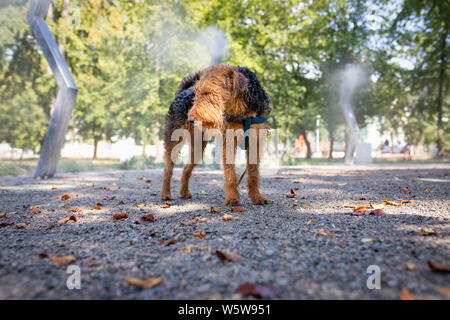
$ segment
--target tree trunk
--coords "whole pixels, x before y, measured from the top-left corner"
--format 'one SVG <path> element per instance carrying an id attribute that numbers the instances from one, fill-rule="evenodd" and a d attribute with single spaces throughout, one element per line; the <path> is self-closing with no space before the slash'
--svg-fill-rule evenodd
<path id="1" fill-rule="evenodd" d="M 437 107 L 438 112 L 437 131 L 437 139 L 438 155 L 442 155 L 445 147 L 444 142 L 443 115 L 443 94 L 445 78 L 446 64 L 446 57 L 445 55 L 447 34 L 443 34 L 441 41 L 441 57 L 439 77 L 439 83 Z"/>
<path id="2" fill-rule="evenodd" d="M 94 147 L 93 160 L 96 160 L 97 159 L 98 151 L 98 144 L 100 140 L 98 137 L 94 137 Z"/>
<path id="3" fill-rule="evenodd" d="M 328 159 L 333 159 L 332 153 L 333 153 L 334 142 L 334 138 L 333 134 L 330 133 L 330 143 L 329 154 Z"/>

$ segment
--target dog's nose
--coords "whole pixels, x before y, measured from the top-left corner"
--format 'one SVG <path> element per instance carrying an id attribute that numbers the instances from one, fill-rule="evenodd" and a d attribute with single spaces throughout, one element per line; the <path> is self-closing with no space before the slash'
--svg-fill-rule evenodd
<path id="1" fill-rule="evenodd" d="M 187 121 L 189 122 L 187 123 L 192 123 L 192 125 L 195 121 L 196 120 L 192 117 L 189 117 Z"/>

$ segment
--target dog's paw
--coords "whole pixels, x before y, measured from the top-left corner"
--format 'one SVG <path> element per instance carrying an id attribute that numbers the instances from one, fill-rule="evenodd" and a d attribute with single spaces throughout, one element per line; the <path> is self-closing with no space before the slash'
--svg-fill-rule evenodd
<path id="1" fill-rule="evenodd" d="M 161 193 L 160 195 L 160 199 L 163 200 L 172 200 L 171 194 L 169 193 Z"/>
<path id="2" fill-rule="evenodd" d="M 185 199 L 189 199 L 192 198 L 192 194 L 188 191 L 180 191 L 180 197 Z"/>
<path id="3" fill-rule="evenodd" d="M 261 195 L 253 195 L 255 196 L 251 196 L 252 203 L 255 205 L 259 205 L 266 204 L 268 203 L 268 199 Z"/>
<path id="4" fill-rule="evenodd" d="M 226 198 L 225 201 L 225 205 L 240 205 L 240 201 L 239 198 Z"/>

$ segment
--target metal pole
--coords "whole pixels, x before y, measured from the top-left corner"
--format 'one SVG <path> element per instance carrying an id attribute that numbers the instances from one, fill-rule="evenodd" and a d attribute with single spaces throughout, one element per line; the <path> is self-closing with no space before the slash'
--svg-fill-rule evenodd
<path id="1" fill-rule="evenodd" d="M 66 132 L 78 91 L 76 84 L 58 47 L 58 46 L 45 21 L 51 0 L 30 0 L 30 4 L 27 16 L 28 21 L 39 45 L 43 52 L 60 89 L 58 93 L 42 148 L 38 165 L 36 170 L 35 177 L 45 178 L 54 176 L 60 156 L 60 151 L 64 142 Z"/>

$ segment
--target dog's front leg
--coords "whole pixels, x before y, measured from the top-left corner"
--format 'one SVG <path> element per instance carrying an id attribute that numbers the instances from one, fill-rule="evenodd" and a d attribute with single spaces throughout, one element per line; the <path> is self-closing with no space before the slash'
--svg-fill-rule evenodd
<path id="1" fill-rule="evenodd" d="M 257 205 L 262 204 L 268 203 L 268 199 L 261 194 L 259 190 L 260 178 L 259 169 L 261 153 L 262 143 L 259 129 L 263 128 L 264 129 L 263 125 L 256 124 L 252 126 L 252 130 L 250 130 L 250 141 L 249 146 L 247 152 L 247 176 L 248 194 L 253 204 Z"/>
<path id="2" fill-rule="evenodd" d="M 224 176 L 225 196 L 225 205 L 240 205 L 240 197 L 238 192 L 238 188 L 237 178 L 235 170 L 235 164 L 236 140 L 234 134 L 230 137 L 227 138 L 225 133 L 224 135 L 223 140 L 223 148 L 222 152 L 223 156 Z"/>

